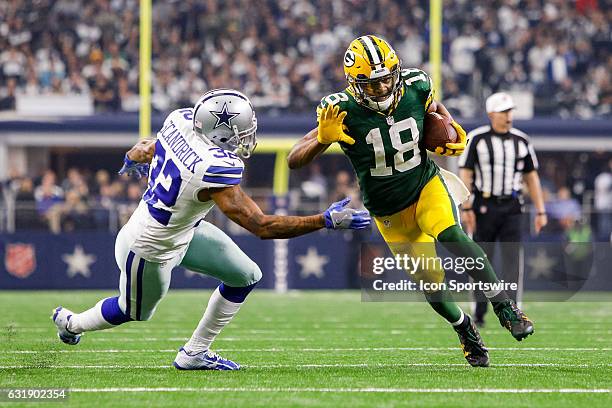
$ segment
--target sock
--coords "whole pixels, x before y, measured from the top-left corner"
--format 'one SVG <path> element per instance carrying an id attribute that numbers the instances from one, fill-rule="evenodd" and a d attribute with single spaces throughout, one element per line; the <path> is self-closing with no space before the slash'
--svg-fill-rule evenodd
<path id="1" fill-rule="evenodd" d="M 78 334 L 87 331 L 92 331 L 108 329 L 129 321 L 133 320 L 120 309 L 117 297 L 101 299 L 95 306 L 81 313 L 73 314 L 68 323 L 67 329 L 71 332 Z"/>
<path id="2" fill-rule="evenodd" d="M 453 325 L 462 323 L 464 314 L 460 307 L 453 300 L 449 292 L 445 290 L 429 293 L 425 293 L 426 300 L 435 311 Z"/>
<path id="3" fill-rule="evenodd" d="M 209 301 L 205 312 L 196 329 L 187 343 L 185 344 L 184 349 L 189 353 L 198 353 L 208 350 L 216 337 L 225 326 L 229 323 L 240 308 L 248 294 L 256 284 L 240 288 L 230 287 L 222 283 L 213 293 Z"/>
<path id="4" fill-rule="evenodd" d="M 458 330 L 465 329 L 470 325 L 471 321 L 471 320 L 470 316 L 462 312 L 461 318 L 456 321 L 451 323 L 454 329 Z"/>
<path id="5" fill-rule="evenodd" d="M 480 246 L 467 236 L 463 230 L 459 226 L 455 225 L 448 228 L 438 235 L 438 241 L 442 243 L 446 248 L 456 255 L 460 257 L 476 259 L 480 258 L 484 260 L 484 266 L 481 270 L 475 267 L 465 270 L 476 282 L 495 283 L 499 281 L 489 260 L 485 253 Z M 493 306 L 509 298 L 506 292 L 502 290 L 484 292 L 485 296 L 490 300 Z"/>

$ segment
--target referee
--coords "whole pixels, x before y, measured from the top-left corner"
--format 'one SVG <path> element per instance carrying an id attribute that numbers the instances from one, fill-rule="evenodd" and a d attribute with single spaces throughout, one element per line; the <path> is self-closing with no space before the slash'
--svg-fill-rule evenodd
<path id="1" fill-rule="evenodd" d="M 547 224 L 547 219 L 539 177 L 537 172 L 538 164 L 534 149 L 526 134 L 512 127 L 514 103 L 510 95 L 500 92 L 492 95 L 486 99 L 486 109 L 491 125 L 477 128 L 468 134 L 468 144 L 465 151 L 459 159 L 460 177 L 472 192 L 473 200 L 464 204 L 462 211 L 462 218 L 467 234 L 472 234 L 476 242 L 482 243 L 489 257 L 493 262 L 495 241 L 517 243 L 521 241 L 522 200 L 521 193 L 523 180 L 537 211 L 535 218 L 534 227 L 536 234 Z M 518 291 L 509 294 L 518 304 L 521 300 L 523 273 L 522 251 L 519 244 L 503 244 L 501 248 L 504 281 L 518 283 Z M 487 308 L 487 299 L 481 291 L 476 291 L 474 295 L 476 301 L 475 322 L 482 326 Z"/>

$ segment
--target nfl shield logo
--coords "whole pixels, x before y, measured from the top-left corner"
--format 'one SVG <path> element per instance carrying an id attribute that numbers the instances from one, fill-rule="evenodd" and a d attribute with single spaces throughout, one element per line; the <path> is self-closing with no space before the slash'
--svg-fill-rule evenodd
<path id="1" fill-rule="evenodd" d="M 36 268 L 36 258 L 34 246 L 32 244 L 17 243 L 13 244 L 7 244 L 5 248 L 5 267 L 8 273 L 16 277 L 24 279 L 30 275 Z"/>

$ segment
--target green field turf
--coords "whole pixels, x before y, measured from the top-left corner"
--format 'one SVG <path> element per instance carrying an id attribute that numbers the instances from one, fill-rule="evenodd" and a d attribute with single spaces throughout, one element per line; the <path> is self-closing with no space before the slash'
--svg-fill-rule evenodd
<path id="1" fill-rule="evenodd" d="M 530 303 L 523 306 L 536 325 L 536 334 L 518 343 L 489 314 L 489 325 L 481 332 L 491 354 L 491 368 L 472 368 L 467 365 L 458 346 L 458 340 L 451 328 L 424 303 L 361 303 L 359 292 L 299 292 L 282 295 L 257 290 L 213 346 L 221 354 L 242 364 L 244 369 L 238 372 L 183 372 L 171 367 L 176 351 L 186 340 L 199 320 L 210 291 L 170 291 L 151 321 L 129 323 L 113 330 L 86 334 L 78 346 L 68 346 L 59 342 L 49 316 L 53 307 L 60 304 L 79 312 L 112 292 L 0 292 L 0 368 L 0 387 L 71 388 L 70 397 L 61 405 L 72 406 L 211 406 L 333 406 L 338 407 L 445 406 L 482 407 L 511 406 L 584 406 L 595 407 L 612 406 L 612 302 L 585 303 Z M 6 406 L 17 406 L 13 403 L 0 403 Z"/>

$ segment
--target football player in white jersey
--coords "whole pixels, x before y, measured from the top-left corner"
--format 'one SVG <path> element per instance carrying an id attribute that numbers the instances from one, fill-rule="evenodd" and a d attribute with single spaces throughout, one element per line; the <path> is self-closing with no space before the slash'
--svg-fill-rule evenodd
<path id="1" fill-rule="evenodd" d="M 156 139 L 139 141 L 126 155 L 120 174 L 149 175 L 148 187 L 135 211 L 116 238 L 115 255 L 120 271 L 119 296 L 103 299 L 90 309 L 77 314 L 61 306 L 54 309 L 52 317 L 61 340 L 68 344 L 78 344 L 83 332 L 108 329 L 127 322 L 149 320 L 169 288 L 172 268 L 179 266 L 217 278 L 222 282 L 214 291 L 202 318 L 189 341 L 179 351 L 173 365 L 179 369 L 203 369 L 232 370 L 239 369 L 239 365 L 210 351 L 210 345 L 221 330 L 235 315 L 249 293 L 263 276 L 260 269 L 224 232 L 202 219 L 215 204 L 232 220 L 261 238 L 291 238 L 324 228 L 345 229 L 362 229 L 370 225 L 368 212 L 346 208 L 348 199 L 332 204 L 323 214 L 302 217 L 266 215 L 239 186 L 244 168 L 241 158 L 248 158 L 256 145 L 257 122 L 250 100 L 240 92 L 229 89 L 219 89 L 205 93 L 193 108 L 180 109 L 170 113 Z"/>

